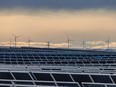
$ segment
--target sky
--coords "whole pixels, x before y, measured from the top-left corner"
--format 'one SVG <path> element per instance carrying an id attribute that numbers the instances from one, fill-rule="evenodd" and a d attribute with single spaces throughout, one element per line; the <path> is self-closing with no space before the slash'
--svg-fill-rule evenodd
<path id="1" fill-rule="evenodd" d="M 107 47 L 105 41 L 107 41 L 108 36 L 110 37 L 111 43 L 111 47 L 115 47 L 116 45 L 116 38 L 115 40 L 116 34 L 116 0 L 0 0 L 0 43 L 1 47 L 3 45 L 8 46 L 10 39 L 13 43 L 14 42 L 14 38 L 12 34 L 18 35 L 22 37 L 17 39 L 17 44 L 25 46 L 29 44 L 27 43 L 29 35 L 32 41 L 31 45 L 34 46 L 46 46 L 46 42 L 50 41 L 52 47 L 66 47 L 67 38 L 67 34 L 71 41 L 71 43 L 70 41 L 72 47 L 82 47 L 82 43 L 83 39 L 84 39 L 87 45 L 87 47 L 91 47 L 100 48 Z"/>

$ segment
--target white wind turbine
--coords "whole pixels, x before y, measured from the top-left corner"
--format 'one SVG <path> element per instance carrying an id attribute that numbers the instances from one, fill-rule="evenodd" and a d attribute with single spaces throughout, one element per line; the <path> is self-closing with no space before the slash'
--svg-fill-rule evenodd
<path id="1" fill-rule="evenodd" d="M 50 49 L 51 43 L 51 41 L 48 41 L 46 45 L 48 49 L 49 47 Z"/>
<path id="2" fill-rule="evenodd" d="M 14 44 L 16 48 L 17 44 L 17 39 L 22 36 L 16 36 L 15 34 L 11 34 L 14 36 L 14 40 L 15 44 Z"/>
<path id="3" fill-rule="evenodd" d="M 72 38 L 71 40 L 67 34 L 67 41 L 66 42 L 69 49 L 71 46 L 71 41 L 73 41 Z"/>
<path id="4" fill-rule="evenodd" d="M 28 39 L 27 43 L 28 41 L 28 45 L 30 48 L 32 40 L 31 39 L 29 35 Z"/>

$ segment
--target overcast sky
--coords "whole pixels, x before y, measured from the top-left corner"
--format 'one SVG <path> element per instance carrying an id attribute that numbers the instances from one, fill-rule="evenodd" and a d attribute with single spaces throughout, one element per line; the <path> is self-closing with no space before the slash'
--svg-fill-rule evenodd
<path id="1" fill-rule="evenodd" d="M 109 35 L 110 36 L 112 41 L 114 42 L 116 41 L 115 36 L 116 38 L 116 0 L 0 0 L 0 42 L 4 42 L 9 40 L 10 37 L 13 42 L 13 38 L 12 33 L 16 34 L 17 35 L 21 35 L 21 38 L 18 39 L 18 41 L 27 41 L 29 35 L 33 41 L 37 41 L 42 42 L 51 41 L 54 43 L 65 43 L 67 39 L 67 33 L 71 39 L 73 39 L 72 43 L 74 47 L 79 45 L 83 38 L 87 41 L 103 41 L 107 40 L 107 36 Z"/>
<path id="2" fill-rule="evenodd" d="M 89 9 L 98 8 L 96 9 L 103 8 L 108 8 L 115 9 L 116 7 L 116 0 L 0 0 L 0 8 L 4 9 L 6 8 L 10 9 L 11 8 L 18 8 L 22 7 L 20 8 L 35 9 L 39 9 L 43 8 L 56 9 L 54 10 L 59 9 L 57 10 L 62 9 L 69 9 L 73 10 L 82 9 L 80 10 L 85 9 Z"/>

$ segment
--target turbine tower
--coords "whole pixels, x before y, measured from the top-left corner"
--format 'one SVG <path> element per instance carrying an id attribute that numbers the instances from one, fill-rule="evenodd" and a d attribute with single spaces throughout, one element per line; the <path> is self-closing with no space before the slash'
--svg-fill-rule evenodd
<path id="1" fill-rule="evenodd" d="M 22 36 L 16 36 L 15 34 L 11 34 L 14 36 L 15 48 L 17 45 L 17 39 Z"/>
<path id="2" fill-rule="evenodd" d="M 66 43 L 68 44 L 68 48 L 72 47 L 71 46 L 70 42 L 72 41 L 67 34 L 67 39 Z"/>
<path id="3" fill-rule="evenodd" d="M 110 49 L 110 45 L 111 41 L 110 43 L 110 37 L 108 35 L 108 40 L 106 42 L 108 51 Z"/>
<path id="4" fill-rule="evenodd" d="M 28 39 L 27 43 L 28 41 L 28 45 L 30 48 L 31 44 L 32 40 L 31 41 L 30 37 L 29 35 Z"/>
<path id="5" fill-rule="evenodd" d="M 83 38 L 82 44 L 84 50 L 86 47 L 86 43 L 84 39 Z"/>
<path id="6" fill-rule="evenodd" d="M 48 41 L 47 44 L 47 48 L 50 48 L 50 43 L 52 42 Z"/>

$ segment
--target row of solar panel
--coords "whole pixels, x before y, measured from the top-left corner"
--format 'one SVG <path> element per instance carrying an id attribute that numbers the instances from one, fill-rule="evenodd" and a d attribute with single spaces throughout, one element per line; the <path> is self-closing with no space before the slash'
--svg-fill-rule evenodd
<path id="1" fill-rule="evenodd" d="M 101 52 L 103 54 L 101 54 L 97 52 L 96 51 L 96 55 L 95 52 L 88 52 L 90 51 L 86 52 L 89 54 L 86 54 L 86 53 L 82 51 L 83 52 L 77 52 L 79 51 L 75 52 L 77 51 L 69 52 L 62 51 L 54 52 L 50 51 L 52 52 L 44 52 L 44 50 L 41 52 L 25 52 L 25 53 L 29 54 L 32 53 L 36 53 L 34 54 L 39 53 L 39 55 L 44 56 L 57 56 L 55 55 L 60 56 L 90 56 L 88 57 L 97 56 L 116 56 L 116 55 L 114 52 L 113 54 L 108 52 L 109 53 L 105 53 Z M 13 52 L 9 52 L 5 51 L 7 52 L 0 52 L 1 53 L 0 55 L 3 55 L 1 54 L 5 55 L 15 55 L 16 52 L 18 56 L 18 54 L 23 54 L 24 52 L 19 52 L 15 51 Z M 42 54 L 43 52 L 44 54 L 45 55 Z"/>
<path id="2" fill-rule="evenodd" d="M 12 48 L 14 49 L 10 48 L 0 48 L 0 52 L 43 52 L 41 53 L 46 52 L 47 53 L 48 51 L 48 54 L 54 53 L 58 52 L 63 54 L 67 53 L 65 54 L 74 54 L 75 55 L 76 54 L 81 55 L 79 54 L 84 55 L 82 54 L 90 56 L 92 55 L 97 56 L 106 56 L 104 55 L 108 56 L 112 56 L 115 57 L 115 55 L 116 57 L 115 52 L 110 52 L 102 51 L 88 50 L 76 50 L 72 49 L 74 50 L 70 49 L 52 49 L 38 48 L 33 48 L 35 49 L 31 48 L 24 48 L 26 49 L 18 48 Z"/>
<path id="3" fill-rule="evenodd" d="M 75 58 L 61 57 L 0 57 L 0 60 L 4 59 L 5 60 L 15 60 L 13 61 L 18 60 L 35 60 L 42 61 L 40 60 L 45 61 L 63 61 L 63 60 L 67 61 L 65 60 L 70 61 L 77 61 L 75 60 L 80 61 L 85 61 L 83 60 L 88 61 L 97 61 L 95 62 L 99 61 L 97 62 L 102 61 L 111 61 L 109 60 L 113 61 L 111 60 L 116 61 L 116 58 L 110 58 L 112 59 L 109 58 L 105 59 L 101 59 L 89 58 L 87 59 L 83 57 L 84 58 L 76 58 L 75 56 Z"/>
<path id="4" fill-rule="evenodd" d="M 97 55 L 92 54 L 88 54 L 87 56 L 87 54 L 73 53 L 55 53 L 49 52 L 51 53 L 46 53 L 42 52 L 42 53 L 35 52 L 29 53 L 31 52 L 24 52 L 26 53 L 22 52 L 12 52 L 14 53 L 10 52 L 6 53 L 8 52 L 2 52 L 1 51 L 0 56 L 7 56 L 5 57 L 10 56 L 19 56 L 17 57 L 24 56 L 33 56 L 37 57 L 41 56 L 45 57 L 43 56 L 56 57 L 54 56 L 63 57 L 61 56 L 66 57 L 105 57 L 103 58 L 107 57 L 105 58 L 109 57 L 113 58 L 111 57 L 116 57 L 116 55 L 110 55 L 106 54 L 102 55 L 96 54 Z"/>
<path id="5" fill-rule="evenodd" d="M 48 52 L 59 51 L 56 49 L 52 49 L 40 48 L 0 48 L 0 52 L 42 52 L 40 51 L 44 52 Z M 58 49 L 61 51 L 62 51 L 62 49 Z"/>
<path id="6" fill-rule="evenodd" d="M 48 60 L 44 59 L 42 60 L 30 59 L 32 60 L 26 59 L 0 59 L 0 62 L 45 62 L 49 64 L 115 64 L 116 62 L 116 60 L 98 60 L 100 61 L 92 60 L 65 60 L 67 59 L 61 60 Z"/>
<path id="7" fill-rule="evenodd" d="M 105 87 L 104 84 L 111 84 L 115 84 L 116 82 L 116 75 L 95 75 L 79 74 L 64 74 L 58 73 L 60 74 L 56 73 L 34 73 L 30 72 L 32 73 L 20 72 L 0 72 L 0 84 L 8 84 L 23 85 L 42 85 L 55 86 L 59 85 L 57 86 L 66 86 L 79 87 L 78 84 L 78 82 L 81 87 L 85 81 L 87 84 L 85 84 L 83 85 L 86 87 Z M 116 85 L 112 85 L 114 86 L 107 86 L 110 87 L 116 87 Z M 92 84 L 89 84 L 87 83 L 91 83 Z M 103 83 L 103 84 L 99 84 L 102 83 Z M 94 85 L 93 83 L 94 81 Z"/>
<path id="8" fill-rule="evenodd" d="M 51 47 L 49 50 L 48 48 L 27 48 L 27 47 L 23 48 L 21 47 L 21 48 L 5 48 L 3 47 L 3 48 L 0 48 L 0 51 L 59 51 L 60 50 L 60 51 L 77 51 L 77 50 L 72 50 L 72 49 L 55 49 L 55 48 L 52 49 Z M 78 50 L 78 51 L 80 51 Z"/>
<path id="9" fill-rule="evenodd" d="M 116 83 L 116 75 L 109 75 L 111 74 L 105 75 L 98 75 L 94 74 L 90 75 L 86 74 L 70 74 L 54 73 L 46 73 L 30 72 L 31 73 L 25 72 L 0 72 L 0 80 L 14 80 L 12 81 L 16 80 L 20 81 L 25 80 L 32 81 L 30 80 L 39 81 L 47 81 L 54 82 L 52 81 L 65 82 L 77 82 L 81 85 L 82 82 L 88 82 L 103 83 Z"/>
<path id="10" fill-rule="evenodd" d="M 27 60 L 19 59 L 10 59 L 12 60 L 8 59 L 0 59 L 0 64 L 27 64 L 28 65 L 32 64 L 36 65 L 34 64 L 40 65 L 38 64 L 43 65 L 64 65 L 64 66 L 68 65 L 83 66 L 116 66 L 116 61 L 110 61 L 112 60 L 108 61 L 84 61 L 86 60 L 82 61 L 74 60 L 69 60 L 71 61 L 66 60 L 60 61 L 62 60 L 57 61 L 51 60 L 31 60 L 25 59 Z"/>
<path id="11" fill-rule="evenodd" d="M 20 58 L 27 59 L 35 59 L 33 58 L 38 59 L 44 59 L 51 60 L 49 59 L 53 60 L 51 59 L 55 60 L 59 60 L 57 59 L 61 60 L 65 59 L 69 60 L 76 59 L 82 60 L 80 59 L 84 60 L 82 59 L 89 60 L 116 60 L 116 57 L 105 57 L 107 58 L 99 57 L 76 57 L 66 56 L 68 57 L 64 56 L 59 56 L 61 57 L 57 56 L 39 56 L 31 55 L 31 54 L 27 56 L 24 56 L 27 54 L 21 54 L 23 55 L 18 56 L 20 55 L 16 56 L 14 55 L 10 56 L 10 55 L 5 56 L 7 55 L 3 56 L 5 55 L 0 55 L 0 59 L 4 59 L 2 58 L 7 59 L 11 59 L 9 58 L 18 59 L 22 59 Z"/>
<path id="12" fill-rule="evenodd" d="M 109 58 L 105 59 L 101 58 L 103 59 L 98 58 L 100 59 L 90 58 L 86 58 L 82 57 L 84 58 L 76 57 L 71 57 L 73 58 L 69 57 L 0 57 L 0 59 L 22 59 L 27 60 L 25 59 L 29 60 L 27 59 L 32 60 L 32 59 L 41 60 L 65 60 L 63 59 L 70 60 L 97 60 L 95 61 L 99 60 L 97 61 L 102 60 L 100 61 L 105 60 L 116 60 L 116 58 Z"/>
<path id="13" fill-rule="evenodd" d="M 68 61 L 72 62 L 70 61 L 78 61 L 76 62 L 81 61 L 86 61 L 83 63 L 89 63 L 90 60 L 92 63 L 115 63 L 116 62 L 116 58 L 96 58 L 92 57 L 94 58 L 90 57 L 92 58 L 88 57 L 89 58 L 85 57 L 50 57 L 48 56 L 44 57 L 30 56 L 23 56 L 23 55 L 19 57 L 20 56 L 16 57 L 18 56 L 10 56 L 6 55 L 8 56 L 0 56 L 0 61 L 7 61 L 7 62 L 11 60 L 12 61 L 66 61 L 64 62 Z"/>
<path id="14" fill-rule="evenodd" d="M 93 60 L 87 59 L 54 59 L 56 58 L 52 59 L 45 59 L 47 58 L 43 59 L 31 58 L 0 58 L 0 61 L 63 61 L 61 62 L 65 61 L 69 62 L 68 61 L 72 62 L 71 61 L 75 62 L 73 61 L 79 62 L 79 60 L 81 64 L 83 62 L 87 63 L 85 62 L 90 63 L 88 62 L 97 63 L 115 63 L 116 61 L 116 60 L 109 59 L 105 60 L 99 60 L 91 59 Z"/>
<path id="15" fill-rule="evenodd" d="M 103 53 L 101 52 L 106 53 L 108 52 L 104 50 L 105 51 L 102 51 L 98 50 L 100 51 L 96 50 L 84 50 L 74 49 L 70 49 L 56 48 L 34 48 L 30 47 L 32 48 L 27 47 L 15 48 L 12 47 L 8 48 L 2 47 L 4 48 L 0 48 L 1 53 L 2 52 L 6 51 L 7 52 L 8 51 L 9 52 L 13 51 L 12 52 L 27 51 L 43 51 L 47 52 L 48 50 L 48 52 L 53 51 L 63 51 L 68 52 L 66 51 L 71 52 L 76 52 L 74 51 L 79 52 L 89 53 L 88 52 L 96 53 L 96 52 L 101 54 Z M 109 50 L 109 53 L 113 53 L 115 52 L 110 52 Z"/>

